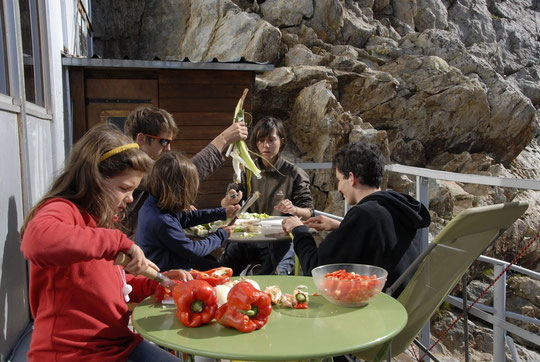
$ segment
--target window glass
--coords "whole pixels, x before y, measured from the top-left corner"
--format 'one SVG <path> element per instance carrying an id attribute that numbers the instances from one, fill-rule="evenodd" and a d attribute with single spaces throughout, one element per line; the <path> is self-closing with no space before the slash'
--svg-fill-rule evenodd
<path id="1" fill-rule="evenodd" d="M 124 129 L 124 127 L 127 117 L 109 117 L 108 116 L 107 121 L 109 124 L 113 124 L 119 128 L 122 132 Z"/>
<path id="2" fill-rule="evenodd" d="M 40 32 L 37 0 L 19 0 L 19 5 L 21 25 L 21 32 L 23 53 L 24 71 L 25 86 L 26 100 L 37 104 L 41 106 L 44 104 L 43 91 L 42 61 L 41 56 Z"/>
<path id="3" fill-rule="evenodd" d="M 0 93 L 9 94 L 9 81 L 7 65 L 7 50 L 5 34 L 5 27 L 4 14 L 3 3 L 4 2 L 0 1 Z"/>

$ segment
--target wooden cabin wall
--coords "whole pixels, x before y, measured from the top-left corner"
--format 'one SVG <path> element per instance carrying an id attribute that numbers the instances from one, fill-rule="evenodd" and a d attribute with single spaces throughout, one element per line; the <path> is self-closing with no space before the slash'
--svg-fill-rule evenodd
<path id="1" fill-rule="evenodd" d="M 179 132 L 172 146 L 173 150 L 182 151 L 190 158 L 211 142 L 213 138 L 231 125 L 234 109 L 244 89 L 248 87 L 249 91 L 243 107 L 247 112 L 251 111 L 252 89 L 256 73 L 247 71 L 198 70 L 143 70 L 91 69 L 71 68 L 70 73 L 70 82 L 73 106 L 74 142 L 82 136 L 90 127 L 110 117 L 121 117 L 142 104 L 152 104 L 166 110 L 172 114 L 178 125 Z M 196 203 L 196 208 L 210 208 L 219 206 L 228 184 L 232 181 L 233 173 L 230 158 L 223 167 L 200 184 L 198 197 Z"/>
<path id="2" fill-rule="evenodd" d="M 244 88 L 249 88 L 249 96 L 252 92 L 252 85 L 254 81 L 254 73 L 250 72 L 226 71 L 199 71 L 181 72 L 162 70 L 159 77 L 159 105 L 173 115 L 179 127 L 179 132 L 173 146 L 174 150 L 181 150 L 191 157 L 203 148 L 216 136 L 231 125 L 234 110 Z M 197 208 L 217 207 L 226 190 L 227 185 L 232 181 L 233 173 L 230 158 L 221 169 L 201 184 L 197 201 Z M 247 96 L 244 106 L 248 113 L 251 109 L 251 97 Z"/>

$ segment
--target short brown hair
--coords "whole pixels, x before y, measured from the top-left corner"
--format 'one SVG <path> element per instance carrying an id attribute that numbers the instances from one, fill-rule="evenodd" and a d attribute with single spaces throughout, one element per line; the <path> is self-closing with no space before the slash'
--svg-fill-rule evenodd
<path id="1" fill-rule="evenodd" d="M 151 105 L 145 105 L 137 108 L 130 113 L 127 118 L 124 127 L 124 133 L 131 137 L 134 141 L 136 139 L 138 133 L 147 134 L 154 136 L 158 136 L 162 132 L 172 133 L 174 138 L 178 132 L 178 128 L 172 115 L 165 110 Z"/>
<path id="2" fill-rule="evenodd" d="M 157 201 L 157 206 L 161 209 L 168 212 L 178 212 L 186 209 L 191 205 L 193 205 L 196 198 L 199 185 L 199 178 L 197 169 L 194 165 L 182 152 L 172 151 L 161 156 L 155 163 L 150 174 L 148 182 L 148 188 L 150 193 Z"/>

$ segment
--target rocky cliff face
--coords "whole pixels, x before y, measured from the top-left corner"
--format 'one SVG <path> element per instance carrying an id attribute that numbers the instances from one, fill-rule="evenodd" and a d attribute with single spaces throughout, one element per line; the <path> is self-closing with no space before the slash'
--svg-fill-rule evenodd
<path id="1" fill-rule="evenodd" d="M 540 149 L 535 140 L 538 130 L 540 99 L 540 2 L 533 0 L 260 0 L 119 0 L 114 2 L 94 0 L 93 18 L 95 50 L 104 57 L 179 59 L 187 57 L 192 61 L 238 61 L 242 57 L 249 61 L 274 63 L 275 70 L 257 76 L 254 95 L 254 118 L 269 114 L 283 118 L 290 135 L 288 153 L 299 161 L 329 162 L 334 151 L 348 141 L 361 140 L 378 144 L 390 162 L 450 171 L 508 177 L 540 179 Z M 515 200 L 528 200 L 531 205 L 526 216 L 517 222 L 489 254 L 510 261 L 539 229 L 540 199 L 537 192 L 436 181 L 430 185 L 430 203 L 434 218 L 433 233 L 441 228 L 450 217 L 466 207 Z M 330 172 L 313 171 L 313 187 L 318 209 L 338 213 L 340 208 Z M 519 262 L 530 268 L 539 270 L 540 251 L 536 242 Z M 403 191 L 412 191 L 412 182 L 406 176 L 388 175 L 388 186 Z"/>
<path id="2" fill-rule="evenodd" d="M 180 59 L 187 57 L 192 61 L 237 61 L 242 57 L 253 62 L 271 62 L 277 65 L 275 70 L 258 78 L 255 108 L 257 114 L 276 114 L 286 119 L 291 127 L 296 127 L 295 109 L 302 108 L 302 102 L 313 103 L 311 99 L 299 97 L 305 87 L 324 80 L 340 109 L 332 113 L 334 121 L 347 111 L 378 129 L 387 131 L 390 143 L 401 146 L 391 154 L 391 158 L 409 164 L 402 154 L 403 146 L 414 144 L 409 158 L 420 167 L 443 153 L 459 154 L 463 152 L 491 154 L 495 162 L 507 165 L 527 146 L 535 134 L 537 119 L 535 107 L 540 100 L 538 21 L 540 4 L 532 0 L 512 1 L 461 0 L 450 2 L 435 0 L 350 0 L 248 1 L 209 0 L 139 1 L 115 1 L 112 11 L 107 2 L 95 1 L 94 12 L 96 50 L 106 57 L 128 56 L 145 59 Z M 300 149 L 302 158 L 319 161 L 332 155 L 315 150 L 311 153 Z M 319 137 L 325 131 L 315 126 L 309 129 Z M 291 139 L 295 145 L 302 140 Z M 346 142 L 348 133 L 342 132 Z"/>
<path id="3" fill-rule="evenodd" d="M 277 68 L 257 77 L 254 98 L 254 118 L 269 114 L 283 118 L 291 135 L 289 153 L 301 160 L 318 162 L 329 161 L 334 151 L 348 141 L 360 139 L 378 143 L 388 156 L 389 162 L 460 172 L 516 177 L 534 178 L 539 163 L 536 143 L 532 142 L 537 130 L 540 101 L 540 2 L 533 0 L 294 0 L 233 0 L 129 0 L 109 1 L 95 0 L 93 4 L 95 50 L 104 57 L 179 59 L 186 57 L 193 61 L 235 61 L 272 62 Z M 508 201 L 521 193 L 463 185 L 461 198 L 483 203 Z M 433 188 L 433 209 L 439 216 L 446 217 L 454 213 L 453 198 L 440 199 L 440 195 L 450 193 L 445 183 L 437 183 Z M 318 209 L 333 210 L 332 181 L 325 177 L 314 177 L 314 186 L 319 192 Z M 532 233 L 540 223 L 535 219 L 529 228 Z M 401 183 L 393 184 L 390 176 L 389 186 L 399 188 Z M 537 199 L 533 193 L 524 197 Z"/>

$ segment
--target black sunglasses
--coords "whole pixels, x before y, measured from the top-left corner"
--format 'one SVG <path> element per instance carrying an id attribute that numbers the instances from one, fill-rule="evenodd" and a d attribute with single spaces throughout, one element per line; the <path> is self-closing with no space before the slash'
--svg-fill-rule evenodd
<path id="1" fill-rule="evenodd" d="M 162 147 L 167 147 L 170 143 L 171 145 L 172 139 L 169 139 L 155 136 L 147 134 L 144 134 L 144 136 L 153 138 L 158 140 L 158 141 Z"/>

